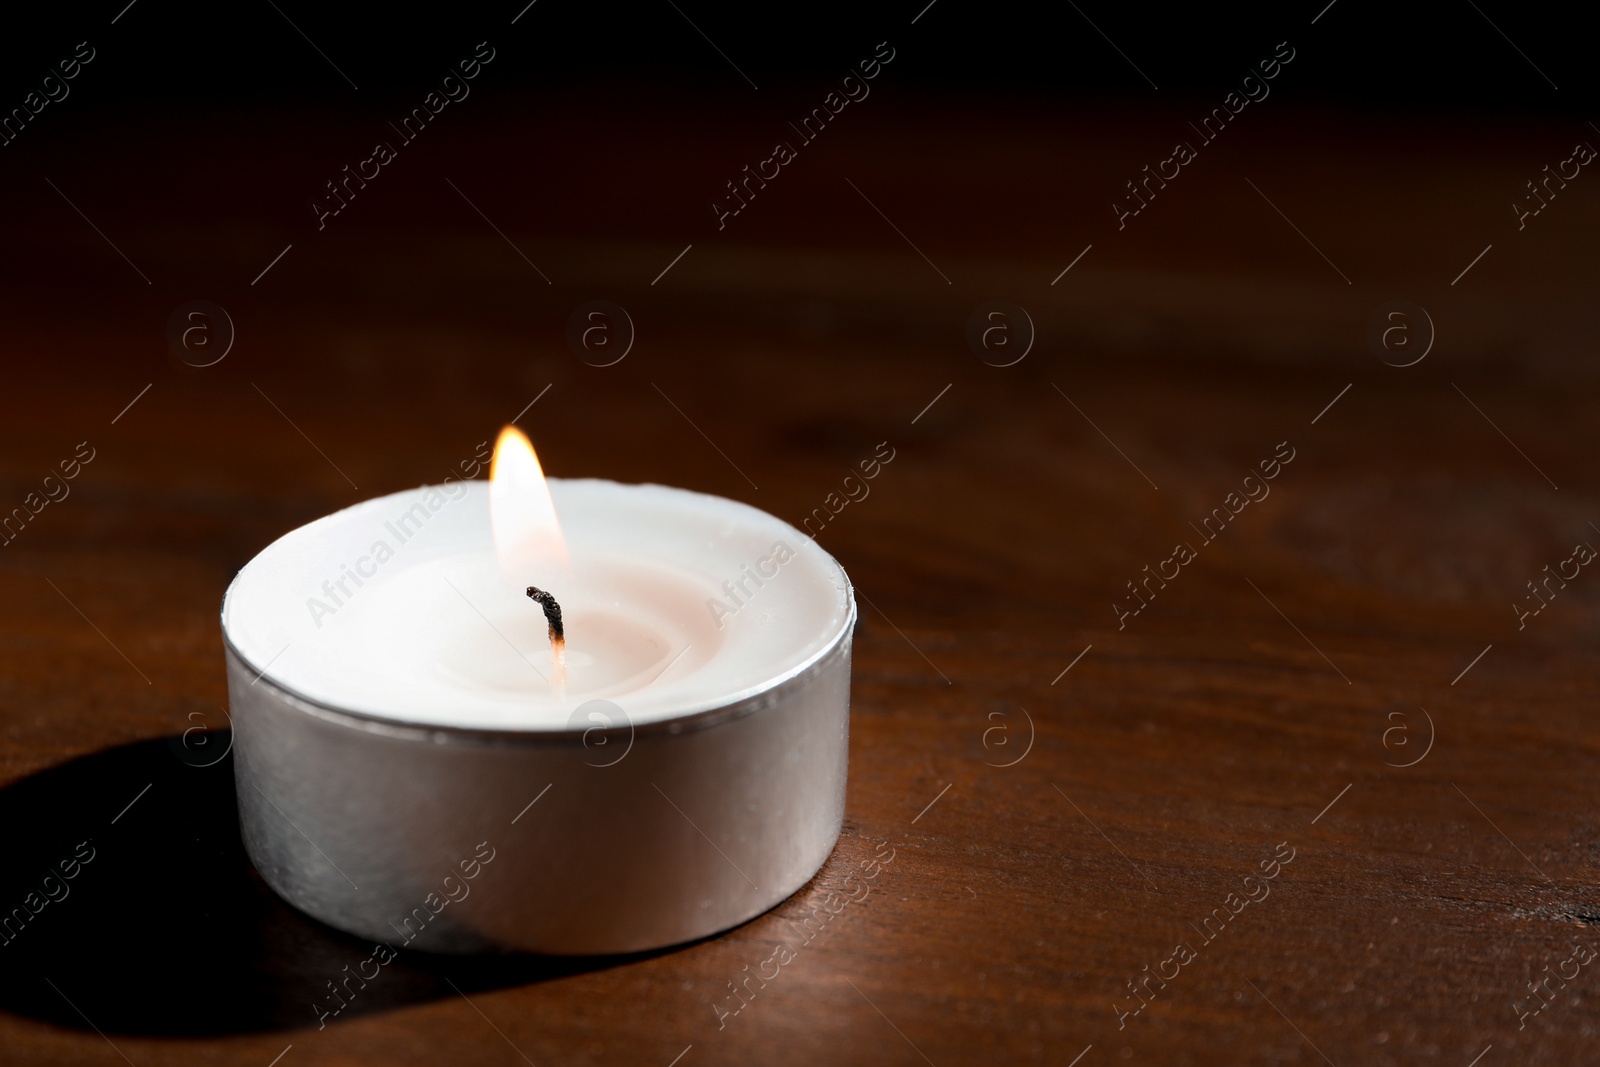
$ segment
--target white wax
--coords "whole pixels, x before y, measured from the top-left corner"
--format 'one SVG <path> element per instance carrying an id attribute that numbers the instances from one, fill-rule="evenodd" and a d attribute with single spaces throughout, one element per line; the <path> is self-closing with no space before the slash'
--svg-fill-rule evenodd
<path id="1" fill-rule="evenodd" d="M 853 596 L 841 566 L 807 536 L 763 511 L 721 498 L 653 485 L 623 485 L 611 481 L 549 479 L 571 564 L 549 563 L 544 572 L 507 577 L 496 560 L 485 482 L 458 482 L 374 499 L 317 520 L 278 539 L 241 570 L 224 598 L 223 631 L 246 662 L 277 685 L 319 704 L 408 723 L 468 728 L 546 730 L 566 728 L 572 711 L 588 699 L 612 700 L 635 724 L 663 720 L 736 702 L 796 674 L 826 652 L 854 620 Z M 562 606 L 567 638 L 567 682 L 563 693 L 554 690 L 546 619 L 524 592 L 530 584 L 551 591 Z"/>

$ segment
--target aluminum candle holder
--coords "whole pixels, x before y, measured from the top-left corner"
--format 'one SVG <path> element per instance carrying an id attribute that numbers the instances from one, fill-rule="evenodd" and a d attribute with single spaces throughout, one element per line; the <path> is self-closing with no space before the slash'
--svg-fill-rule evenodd
<path id="1" fill-rule="evenodd" d="M 769 909 L 803 886 L 824 863 L 840 835 L 845 801 L 853 592 L 839 564 L 791 526 L 743 504 L 660 487 L 551 480 L 550 488 L 573 551 L 571 580 L 553 584 L 566 613 L 572 688 L 538 687 L 545 618 L 514 584 L 506 586 L 492 569 L 484 482 L 459 482 L 368 501 L 287 534 L 240 572 L 224 600 L 223 619 L 241 827 L 247 853 L 268 884 L 291 905 L 338 929 L 388 945 L 438 952 L 624 953 L 662 947 L 725 931 Z M 386 557 L 374 552 L 392 515 L 418 515 L 434 496 L 436 505 Z M 336 604 L 320 593 L 326 574 L 364 575 Z M 396 618 L 396 604 L 414 605 L 414 618 Z"/>

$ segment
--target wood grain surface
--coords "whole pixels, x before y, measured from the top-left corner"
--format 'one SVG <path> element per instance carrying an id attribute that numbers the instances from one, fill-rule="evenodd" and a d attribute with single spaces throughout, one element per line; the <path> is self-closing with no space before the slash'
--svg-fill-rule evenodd
<path id="1" fill-rule="evenodd" d="M 94 456 L 0 550 L 0 788 L 8 914 L 88 841 L 74 878 L 0 948 L 0 1040 L 7 1061 L 49 1064 L 988 1064 L 1576 1064 L 1593 1060 L 1600 1005 L 1595 775 L 1600 579 L 1573 551 L 1600 543 L 1594 357 L 1597 201 L 1584 176 L 1519 231 L 1508 200 L 1593 132 L 1550 121 L 1375 115 L 1262 104 L 1120 229 L 1108 204 L 1176 136 L 1182 108 L 952 109 L 947 100 L 899 98 L 801 160 L 719 232 L 704 204 L 769 135 L 770 122 L 663 116 L 651 102 L 571 104 L 531 136 L 513 101 L 489 99 L 401 159 L 321 232 L 303 202 L 366 135 L 362 122 L 269 112 L 216 134 L 198 159 L 180 150 L 204 114 L 39 140 L 27 167 L 8 170 L 4 300 L 0 508 L 20 507 L 84 441 Z M 292 912 L 251 871 L 238 840 L 230 762 L 183 747 L 185 729 L 226 725 L 218 604 L 234 571 L 277 535 L 341 506 L 437 478 L 538 397 L 523 418 L 550 473 L 676 484 L 745 500 L 798 524 L 884 441 L 896 458 L 820 532 L 859 589 L 847 826 L 832 860 L 790 901 L 724 936 L 635 959 L 459 960 L 405 955 L 322 1029 L 310 1002 L 371 948 Z M 626 307 L 638 336 L 624 361 L 595 368 L 567 345 L 568 315 L 592 298 Z M 222 362 L 197 369 L 168 348 L 169 317 L 194 298 L 224 306 L 237 336 Z M 991 299 L 1024 307 L 1037 335 L 1020 363 L 993 367 L 967 344 L 968 320 Z M 1397 299 L 1424 308 L 1437 338 L 1419 363 L 1429 326 L 1408 310 L 1409 349 L 1370 344 L 1372 317 Z M 799 925 L 855 870 L 872 886 L 807 941 Z M 794 958 L 735 992 L 786 942 Z"/>

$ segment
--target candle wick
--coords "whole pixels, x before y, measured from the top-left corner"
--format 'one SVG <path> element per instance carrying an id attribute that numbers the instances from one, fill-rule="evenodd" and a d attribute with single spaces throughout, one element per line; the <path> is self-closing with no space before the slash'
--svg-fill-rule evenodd
<path id="1" fill-rule="evenodd" d="M 554 674 L 552 682 L 558 694 L 564 693 L 566 668 L 564 625 L 560 606 L 553 595 L 534 586 L 528 586 L 525 594 L 541 606 L 547 620 L 552 654 L 552 666 Z"/>

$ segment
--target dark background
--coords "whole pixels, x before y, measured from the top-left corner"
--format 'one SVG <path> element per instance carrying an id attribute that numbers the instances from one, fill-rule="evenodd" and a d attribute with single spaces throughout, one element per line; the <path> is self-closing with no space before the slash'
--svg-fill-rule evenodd
<path id="1" fill-rule="evenodd" d="M 863 45 L 887 38 L 911 46 L 896 69 L 900 85 L 968 94 L 1035 94 L 1043 102 L 1141 98 L 1150 86 L 1128 63 L 1138 64 L 1165 91 L 1208 94 L 1225 88 L 1277 40 L 1316 38 L 1321 61 L 1300 72 L 1291 96 L 1360 110 L 1406 105 L 1478 112 L 1524 110 L 1582 115 L 1594 84 L 1583 36 L 1538 8 L 1460 3 L 1409 6 L 1339 0 L 1309 28 L 1325 5 L 1240 4 L 1154 7 L 936 3 L 911 26 L 923 5 L 824 4 L 763 6 L 727 4 L 597 6 L 540 0 L 511 27 L 522 5 L 432 5 L 422 10 L 347 4 L 334 9 L 262 4 L 219 13 L 212 5 L 138 2 L 111 27 L 122 4 L 79 5 L 75 10 L 30 11 L 11 21 L 3 53 L 6 91 L 16 96 L 55 59 L 54 52 L 84 39 L 110 46 L 99 70 L 116 92 L 85 93 L 104 111 L 141 100 L 188 108 L 201 103 L 329 106 L 348 85 L 296 30 L 295 25 L 364 91 L 399 101 L 462 46 L 487 38 L 515 45 L 516 62 L 496 68 L 494 83 L 504 89 L 722 93 L 742 80 L 693 27 L 697 26 L 765 91 L 797 91 L 854 63 Z M 1528 65 L 1505 61 L 1519 48 L 1560 86 L 1559 94 Z M 138 50 L 116 54 L 124 41 Z M 720 106 L 738 108 L 734 94 Z"/>

